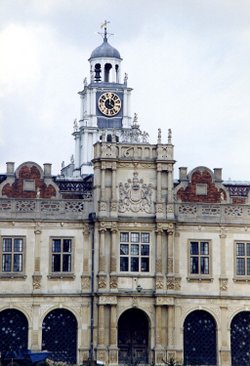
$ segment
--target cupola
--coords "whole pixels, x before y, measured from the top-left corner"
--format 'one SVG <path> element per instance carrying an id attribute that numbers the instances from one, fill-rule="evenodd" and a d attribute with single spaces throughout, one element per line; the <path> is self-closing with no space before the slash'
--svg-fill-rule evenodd
<path id="1" fill-rule="evenodd" d="M 105 21 L 102 27 L 104 27 L 104 33 L 101 33 L 103 40 L 102 44 L 93 50 L 89 59 L 90 65 L 91 82 L 96 82 L 101 83 L 99 82 L 110 83 L 120 83 L 120 64 L 122 59 L 118 50 L 109 44 L 108 40 L 108 36 L 112 34 L 107 33 L 107 24 L 110 22 Z"/>

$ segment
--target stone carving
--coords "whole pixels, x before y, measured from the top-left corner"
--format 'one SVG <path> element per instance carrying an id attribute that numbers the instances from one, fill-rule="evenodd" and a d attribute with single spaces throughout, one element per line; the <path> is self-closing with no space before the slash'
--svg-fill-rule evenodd
<path id="1" fill-rule="evenodd" d="M 163 280 L 162 278 L 158 278 L 157 277 L 155 286 L 157 290 L 159 290 L 163 289 L 164 285 Z"/>
<path id="2" fill-rule="evenodd" d="M 107 286 L 105 277 L 100 277 L 98 283 L 98 288 L 103 289 L 101 288 L 106 288 L 106 286 Z"/>
<path id="3" fill-rule="evenodd" d="M 130 129 L 124 129 L 122 132 L 121 138 L 121 142 L 132 143 L 141 143 L 145 144 L 148 143 L 149 134 L 147 132 L 143 131 L 140 130 L 140 126 L 138 123 L 138 117 L 137 113 L 135 113 L 133 123 Z"/>
<path id="4" fill-rule="evenodd" d="M 223 291 L 227 291 L 228 289 L 228 279 L 220 279 L 220 290 Z"/>
<path id="5" fill-rule="evenodd" d="M 90 288 L 90 279 L 91 278 L 87 277 L 82 276 L 81 279 L 81 284 L 82 290 L 86 290 Z"/>
<path id="6" fill-rule="evenodd" d="M 128 179 L 127 183 L 119 183 L 119 200 L 118 211 L 121 213 L 128 212 L 130 211 L 136 213 L 141 211 L 149 214 L 152 213 L 152 194 L 153 192 L 152 185 L 143 183 L 143 179 L 139 180 L 137 172 L 133 172 L 133 179 Z"/>
<path id="7" fill-rule="evenodd" d="M 41 288 L 41 280 L 42 276 L 40 275 L 33 275 L 33 289 L 36 290 L 42 289 Z"/>
<path id="8" fill-rule="evenodd" d="M 179 290 L 181 289 L 180 278 L 171 277 L 167 277 L 167 289 L 172 290 Z"/>
<path id="9" fill-rule="evenodd" d="M 111 277 L 110 280 L 110 288 L 113 289 L 117 289 L 118 287 L 118 278 L 116 277 Z"/>

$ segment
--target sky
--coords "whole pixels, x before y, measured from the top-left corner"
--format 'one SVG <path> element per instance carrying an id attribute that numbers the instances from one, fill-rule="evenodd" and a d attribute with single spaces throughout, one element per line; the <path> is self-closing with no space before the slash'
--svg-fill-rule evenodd
<path id="1" fill-rule="evenodd" d="M 178 167 L 187 167 L 189 172 L 197 166 L 206 166 L 211 169 L 222 168 L 224 180 L 250 181 L 250 0 L 49 0 L 0 0 L 0 173 L 6 173 L 6 162 L 15 162 L 15 167 L 26 161 L 33 161 L 39 164 L 52 163 L 52 174 L 59 175 L 62 161 L 67 164 L 74 153 L 73 122 L 75 118 L 79 119 L 80 101 L 78 92 L 82 90 L 85 76 L 90 82 L 89 58 L 92 51 L 103 42 L 98 33 L 104 20 L 110 21 L 109 32 L 114 34 L 109 39 L 110 44 L 119 50 L 122 58 L 122 73 L 128 73 L 128 85 L 133 88 L 132 101 L 132 111 L 137 113 L 141 129 L 149 133 L 151 143 L 157 143 L 157 129 L 162 128 L 162 142 L 167 142 L 168 128 L 172 129 L 172 141 L 175 146 L 175 177 L 178 178 Z"/>

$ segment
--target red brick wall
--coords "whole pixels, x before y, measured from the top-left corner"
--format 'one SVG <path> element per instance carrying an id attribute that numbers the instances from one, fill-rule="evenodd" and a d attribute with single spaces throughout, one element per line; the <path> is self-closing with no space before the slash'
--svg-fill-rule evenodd
<path id="1" fill-rule="evenodd" d="M 56 191 L 54 187 L 50 184 L 46 185 L 41 177 L 39 169 L 35 166 L 29 166 L 25 165 L 20 168 L 19 173 L 19 178 L 16 178 L 14 183 L 10 185 L 8 182 L 2 189 L 2 195 L 11 198 L 36 198 L 38 190 L 40 198 L 51 198 L 56 196 Z M 24 180 L 34 180 L 35 191 L 24 191 Z"/>
<path id="2" fill-rule="evenodd" d="M 213 182 L 211 174 L 208 170 L 195 170 L 191 177 L 191 181 L 185 189 L 182 186 L 177 192 L 177 199 L 183 202 L 196 202 L 217 203 L 221 202 L 222 198 L 226 200 L 226 194 L 222 189 L 218 189 Z M 207 195 L 196 195 L 196 184 L 207 184 Z"/>

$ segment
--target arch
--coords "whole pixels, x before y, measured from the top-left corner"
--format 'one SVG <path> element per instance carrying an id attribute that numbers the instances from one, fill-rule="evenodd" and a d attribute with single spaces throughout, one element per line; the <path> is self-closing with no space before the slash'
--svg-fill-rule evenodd
<path id="1" fill-rule="evenodd" d="M 94 68 L 95 75 L 95 79 L 96 81 L 100 81 L 101 79 L 101 65 L 102 64 L 98 63 L 96 64 L 95 65 L 95 70 Z"/>
<path id="2" fill-rule="evenodd" d="M 49 312 L 45 317 L 42 324 L 42 350 L 47 350 L 53 353 L 51 358 L 55 361 L 63 361 L 72 364 L 76 364 L 77 356 L 77 321 L 75 315 L 70 311 L 66 309 L 57 308 Z"/>
<path id="3" fill-rule="evenodd" d="M 118 354 L 120 364 L 134 364 L 143 363 L 145 364 L 149 362 L 149 319 L 145 312 L 136 308 L 132 308 L 134 309 L 129 309 L 122 313 L 118 321 L 118 340 L 119 356 Z"/>
<path id="4" fill-rule="evenodd" d="M 230 337 L 231 339 L 231 352 L 232 366 L 249 366 L 250 356 L 250 311 L 243 311 L 234 316 L 232 320 L 231 325 Z"/>
<path id="5" fill-rule="evenodd" d="M 115 66 L 116 83 L 119 83 L 119 66 L 117 63 Z"/>
<path id="6" fill-rule="evenodd" d="M 12 350 L 28 349 L 28 321 L 25 315 L 20 311 L 16 309 L 5 309 L 0 312 L 0 352 L 3 353 Z"/>
<path id="7" fill-rule="evenodd" d="M 214 318 L 207 311 L 201 310 L 197 310 L 190 313 L 186 318 L 184 322 L 184 364 L 193 365 L 216 365 L 217 359 L 217 346 L 216 327 L 216 323 Z"/>
<path id="8" fill-rule="evenodd" d="M 104 82 L 109 82 L 110 80 L 110 70 L 112 69 L 112 65 L 110 63 L 106 63 L 104 67 Z"/>

